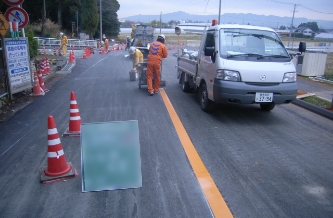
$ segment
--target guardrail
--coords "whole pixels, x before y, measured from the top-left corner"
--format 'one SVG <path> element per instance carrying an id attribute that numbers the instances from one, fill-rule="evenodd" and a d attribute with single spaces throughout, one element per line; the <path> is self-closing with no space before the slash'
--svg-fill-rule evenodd
<path id="1" fill-rule="evenodd" d="M 333 46 L 307 46 L 306 50 L 309 51 L 316 51 L 328 53 L 333 52 Z M 291 47 L 286 47 L 287 50 L 297 50 L 298 48 L 298 46 L 295 46 Z"/>
<path id="2" fill-rule="evenodd" d="M 84 40 L 72 39 L 68 39 L 68 42 L 67 47 L 81 48 L 88 47 L 86 46 L 97 48 L 97 41 L 95 40 Z M 45 48 L 47 48 L 60 47 L 61 43 L 61 41 L 60 39 L 52 38 L 39 38 L 35 37 L 38 41 L 39 46 L 41 47 L 45 46 Z"/>

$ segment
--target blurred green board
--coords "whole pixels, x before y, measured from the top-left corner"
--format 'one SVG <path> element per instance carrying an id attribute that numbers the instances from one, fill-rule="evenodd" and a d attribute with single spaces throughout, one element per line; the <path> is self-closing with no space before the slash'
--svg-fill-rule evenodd
<path id="1" fill-rule="evenodd" d="M 139 131 L 138 126 L 138 120 L 133 121 L 125 121 L 102 123 L 81 124 L 81 145 L 82 177 L 82 192 L 137 188 L 142 187 L 141 161 L 140 156 Z"/>

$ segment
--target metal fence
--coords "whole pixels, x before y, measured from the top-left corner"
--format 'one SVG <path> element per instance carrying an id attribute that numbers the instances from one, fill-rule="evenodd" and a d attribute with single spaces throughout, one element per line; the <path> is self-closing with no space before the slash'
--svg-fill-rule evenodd
<path id="1" fill-rule="evenodd" d="M 68 42 L 67 47 L 81 48 L 88 47 L 86 46 L 97 48 L 97 41 L 95 40 L 86 40 L 72 39 L 68 39 Z M 41 47 L 45 46 L 45 48 L 50 48 L 57 47 L 57 48 L 61 45 L 61 41 L 60 39 L 52 38 L 45 38 L 35 37 L 38 41 L 39 46 Z"/>

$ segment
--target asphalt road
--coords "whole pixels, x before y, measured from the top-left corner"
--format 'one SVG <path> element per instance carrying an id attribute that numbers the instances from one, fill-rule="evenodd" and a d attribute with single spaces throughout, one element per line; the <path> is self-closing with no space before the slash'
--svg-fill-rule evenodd
<path id="1" fill-rule="evenodd" d="M 137 83 L 129 80 L 128 72 L 131 68 L 131 61 L 125 57 L 126 51 L 119 51 L 103 55 L 96 54 L 88 59 L 78 59 L 73 71 L 60 81 L 45 96 L 40 97 L 5 123 L 0 124 L 0 188 L 1 198 L 0 211 L 1 217 L 213 217 L 210 208 L 194 174 L 160 95 L 148 96 L 146 89 L 139 90 Z M 235 217 L 331 217 L 333 213 L 333 122 L 292 104 L 277 106 L 272 112 L 262 112 L 257 105 L 218 105 L 217 109 L 209 114 L 201 111 L 195 93 L 183 94 L 176 78 L 175 59 L 171 54 L 163 66 L 163 78 L 167 84 L 165 90 L 202 160 Z M 44 185 L 39 182 L 39 168 L 46 164 L 47 134 L 47 115 L 54 115 L 59 134 L 63 133 L 68 126 L 69 112 L 69 98 L 71 90 L 75 92 L 83 123 L 134 120 L 139 121 L 143 187 L 135 189 L 85 193 L 81 193 L 81 176 L 67 181 Z M 78 138 L 61 138 L 66 157 L 80 173 L 81 167 L 80 142 Z"/>

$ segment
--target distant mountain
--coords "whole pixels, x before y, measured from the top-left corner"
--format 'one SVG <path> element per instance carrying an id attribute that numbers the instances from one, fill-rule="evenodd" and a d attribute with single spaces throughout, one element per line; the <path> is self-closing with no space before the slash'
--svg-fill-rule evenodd
<path id="1" fill-rule="evenodd" d="M 261 26 L 265 26 L 275 28 L 282 25 L 289 27 L 292 21 L 292 17 L 282 17 L 270 15 L 270 16 L 251 14 L 252 13 L 244 14 L 229 13 L 221 15 L 221 23 L 230 23 L 247 24 Z M 193 22 L 211 22 L 212 19 L 218 19 L 218 15 L 200 15 L 188 14 L 181 11 L 170 13 L 162 14 L 162 22 L 166 23 L 172 20 L 180 21 Z M 319 28 L 328 29 L 333 29 L 333 21 L 319 20 L 310 20 L 306 18 L 294 18 L 294 26 L 298 27 L 297 26 L 302 23 L 313 22 L 317 22 Z M 127 21 L 144 22 L 146 23 L 155 20 L 160 20 L 160 15 L 137 15 L 131 16 L 126 18 Z"/>

